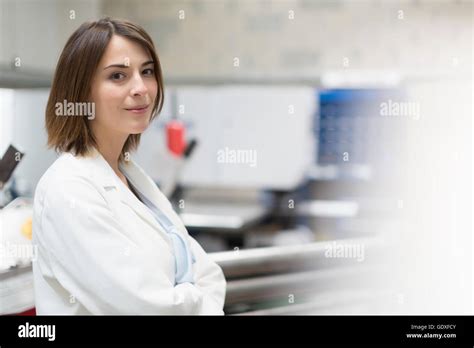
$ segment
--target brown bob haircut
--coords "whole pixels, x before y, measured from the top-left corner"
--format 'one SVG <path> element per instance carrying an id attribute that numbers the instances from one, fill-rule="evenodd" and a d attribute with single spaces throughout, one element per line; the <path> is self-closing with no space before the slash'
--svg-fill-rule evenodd
<path id="1" fill-rule="evenodd" d="M 98 148 L 89 124 L 90 120 L 86 117 L 62 116 L 57 116 L 55 110 L 56 103 L 61 103 L 65 100 L 69 103 L 80 103 L 89 102 L 92 80 L 101 59 L 113 35 L 121 36 L 140 44 L 150 55 L 153 61 L 155 76 L 158 85 L 157 94 L 153 108 L 150 123 L 162 109 L 164 98 L 164 90 L 161 66 L 151 38 L 142 27 L 125 20 L 112 19 L 107 17 L 96 21 L 83 23 L 69 38 L 60 56 L 55 72 L 49 97 L 46 108 L 45 119 L 48 140 L 47 144 L 49 148 L 54 148 L 56 152 L 72 152 L 77 155 L 86 156 L 93 147 Z M 141 134 L 130 134 L 126 141 L 120 156 L 120 161 L 124 160 L 124 153 L 138 149 Z"/>

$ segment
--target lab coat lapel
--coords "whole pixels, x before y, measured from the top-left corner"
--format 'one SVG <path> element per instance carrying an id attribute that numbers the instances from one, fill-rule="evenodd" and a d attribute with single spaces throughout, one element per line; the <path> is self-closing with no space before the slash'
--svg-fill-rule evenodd
<path id="1" fill-rule="evenodd" d="M 161 229 L 161 227 L 155 219 L 152 214 L 146 206 L 138 200 L 136 196 L 122 183 L 120 181 L 118 188 L 119 193 L 121 201 L 131 208 L 138 216 L 149 224 L 155 229 Z"/>
<path id="2" fill-rule="evenodd" d="M 140 191 L 150 201 L 167 216 L 183 235 L 185 228 L 181 221 L 174 211 L 169 201 L 145 172 L 132 160 L 120 164 L 120 169 L 136 189 Z M 121 196 L 126 200 L 124 201 L 134 209 L 143 208 L 135 211 L 143 214 L 148 221 L 152 220 L 154 225 L 159 227 L 161 230 L 161 225 L 159 225 L 148 208 L 141 203 L 137 201 L 136 197 L 124 186 L 128 193 L 129 194 Z"/>
<path id="3" fill-rule="evenodd" d="M 97 150 L 92 150 L 93 154 L 90 159 L 94 162 L 94 169 L 91 175 L 102 185 L 106 192 L 114 189 L 117 193 L 120 200 L 134 210 L 134 211 L 138 216 L 149 224 L 155 229 L 161 230 L 161 227 L 155 219 L 147 207 L 143 205 L 118 177 L 108 163 Z M 139 181 L 136 175 L 134 175 L 134 182 Z M 123 174 L 130 178 L 128 172 L 125 168 L 126 173 Z M 120 166 L 123 173 L 124 171 L 123 166 Z"/>

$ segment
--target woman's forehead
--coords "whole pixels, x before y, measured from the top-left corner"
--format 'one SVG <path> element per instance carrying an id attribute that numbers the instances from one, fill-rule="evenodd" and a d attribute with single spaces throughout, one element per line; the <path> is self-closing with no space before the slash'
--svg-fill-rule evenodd
<path id="1" fill-rule="evenodd" d="M 138 43 L 124 37 L 116 35 L 114 35 L 111 39 L 105 51 L 101 61 L 100 65 L 104 67 L 113 64 L 121 64 L 129 66 L 133 66 L 135 65 L 139 66 L 146 61 L 152 60 L 151 56 L 147 50 L 143 46 Z"/>

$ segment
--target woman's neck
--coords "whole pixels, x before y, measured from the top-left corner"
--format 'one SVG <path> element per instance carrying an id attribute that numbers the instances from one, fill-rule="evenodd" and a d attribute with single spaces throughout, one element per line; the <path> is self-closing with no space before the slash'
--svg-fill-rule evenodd
<path id="1" fill-rule="evenodd" d="M 126 134 L 115 132 L 113 130 L 102 127 L 100 124 L 94 123 L 92 125 L 92 130 L 95 136 L 96 143 L 97 145 L 97 149 L 108 163 L 110 166 L 119 177 L 122 178 L 122 176 L 119 170 L 119 159 L 126 141 L 128 138 L 129 134 Z"/>

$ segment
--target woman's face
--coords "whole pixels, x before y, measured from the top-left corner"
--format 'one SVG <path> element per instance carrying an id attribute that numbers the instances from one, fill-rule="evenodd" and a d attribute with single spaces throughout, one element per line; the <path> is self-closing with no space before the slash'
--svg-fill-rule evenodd
<path id="1" fill-rule="evenodd" d="M 95 103 L 95 118 L 91 121 L 94 134 L 99 138 L 103 133 L 111 136 L 122 135 L 126 138 L 130 134 L 140 134 L 148 127 L 158 88 L 152 59 L 146 49 L 139 44 L 120 36 L 114 35 L 109 43 L 99 64 L 93 79 L 91 89 L 91 101 Z"/>

